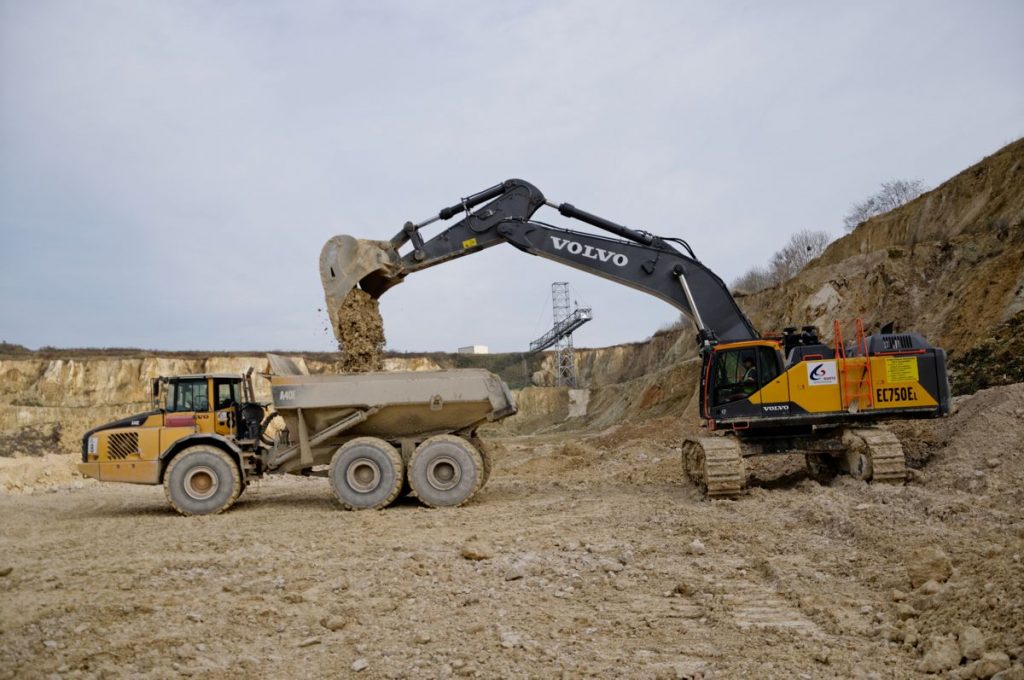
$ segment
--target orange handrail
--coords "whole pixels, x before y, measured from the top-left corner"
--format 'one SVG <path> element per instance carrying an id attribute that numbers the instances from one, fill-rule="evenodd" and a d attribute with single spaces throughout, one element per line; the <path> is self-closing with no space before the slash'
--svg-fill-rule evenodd
<path id="1" fill-rule="evenodd" d="M 848 409 L 852 403 L 862 397 L 866 397 L 866 406 L 873 407 L 872 390 L 873 382 L 871 372 L 870 361 L 864 329 L 863 320 L 858 318 L 855 325 L 855 355 L 860 355 L 863 359 L 862 369 L 859 376 L 851 379 L 846 349 L 843 339 L 841 325 L 839 320 L 834 320 L 834 338 L 838 368 L 838 372 L 843 376 L 840 394 L 841 405 L 844 410 Z"/>

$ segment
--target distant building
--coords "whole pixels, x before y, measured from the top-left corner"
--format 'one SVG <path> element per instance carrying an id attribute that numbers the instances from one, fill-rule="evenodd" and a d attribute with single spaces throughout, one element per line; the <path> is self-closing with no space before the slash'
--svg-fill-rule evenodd
<path id="1" fill-rule="evenodd" d="M 469 345 L 471 346 L 458 347 L 458 353 L 463 354 L 488 354 L 489 350 L 488 346 L 482 345 Z"/>

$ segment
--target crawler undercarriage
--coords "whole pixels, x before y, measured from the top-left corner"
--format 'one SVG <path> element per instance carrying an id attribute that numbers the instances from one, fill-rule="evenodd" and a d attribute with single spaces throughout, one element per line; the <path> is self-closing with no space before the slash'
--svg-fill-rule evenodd
<path id="1" fill-rule="evenodd" d="M 885 429 L 866 427 L 856 428 L 840 427 L 825 436 L 795 438 L 747 440 L 731 435 L 687 438 L 682 445 L 682 463 L 687 476 L 703 490 L 710 499 L 736 498 L 745 491 L 747 484 L 745 458 L 757 455 L 788 453 L 804 454 L 810 476 L 821 482 L 826 482 L 842 473 L 864 481 L 902 484 L 906 481 L 907 471 L 903 449 L 895 435 Z"/>

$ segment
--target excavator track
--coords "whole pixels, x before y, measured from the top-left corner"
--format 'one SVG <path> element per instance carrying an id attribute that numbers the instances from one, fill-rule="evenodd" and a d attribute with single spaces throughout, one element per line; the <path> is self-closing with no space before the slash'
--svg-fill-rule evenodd
<path id="1" fill-rule="evenodd" d="M 687 438 L 682 445 L 682 462 L 684 470 L 688 477 L 702 488 L 709 499 L 726 499 L 735 498 L 742 494 L 745 488 L 746 476 L 741 451 L 740 444 L 732 438 L 720 437 Z"/>
<path id="2" fill-rule="evenodd" d="M 905 483 L 907 476 L 907 470 L 904 452 L 901 444 L 894 434 L 885 430 L 872 428 L 848 430 L 846 439 L 849 447 L 847 457 L 850 475 L 856 478 L 876 482 L 900 484 Z"/>

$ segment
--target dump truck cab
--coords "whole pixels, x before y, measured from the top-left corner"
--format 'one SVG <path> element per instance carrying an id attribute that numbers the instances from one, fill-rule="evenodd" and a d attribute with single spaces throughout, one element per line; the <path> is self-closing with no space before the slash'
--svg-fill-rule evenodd
<path id="1" fill-rule="evenodd" d="M 83 436 L 80 473 L 99 480 L 146 484 L 160 484 L 166 468 L 180 451 L 192 446 L 207 445 L 222 451 L 234 461 L 243 477 L 256 466 L 254 451 L 265 409 L 252 398 L 251 371 L 245 374 L 200 374 L 154 378 L 151 384 L 151 410 L 93 428 Z"/>
<path id="2" fill-rule="evenodd" d="M 153 384 L 154 400 L 161 402 L 165 427 L 195 427 L 197 432 L 218 434 L 222 436 L 245 438 L 239 427 L 243 422 L 238 413 L 242 400 L 242 380 L 238 375 L 218 374 L 204 374 L 155 379 Z"/>

